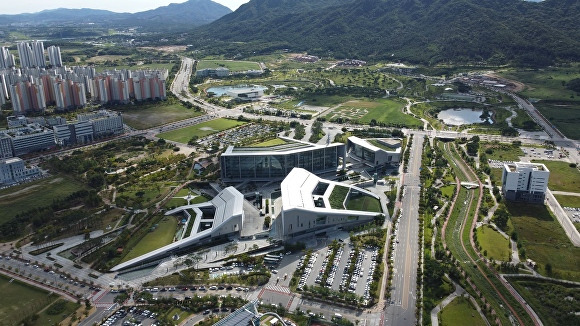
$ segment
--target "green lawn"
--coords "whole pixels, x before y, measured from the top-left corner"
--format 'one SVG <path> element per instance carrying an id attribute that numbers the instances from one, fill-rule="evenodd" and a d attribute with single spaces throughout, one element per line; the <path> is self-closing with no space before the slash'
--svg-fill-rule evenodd
<path id="1" fill-rule="evenodd" d="M 532 205 L 524 203 L 507 203 L 508 212 L 512 215 L 511 221 L 520 241 L 525 249 L 526 257 L 535 261 L 538 265 L 538 271 L 543 275 L 547 275 L 545 268 L 546 264 L 550 263 L 553 270 L 552 276 L 575 281 L 580 281 L 580 248 L 573 246 L 564 232 L 561 226 L 546 207 L 538 205 Z"/>
<path id="2" fill-rule="evenodd" d="M 171 198 L 165 205 L 166 208 L 173 208 L 185 205 L 187 205 L 187 201 L 185 199 L 179 198 Z M 206 202 L 210 200 L 212 200 L 208 198 L 203 196 L 198 196 L 196 197 L 190 201 L 190 204 L 196 204 Z M 186 196 L 188 194 L 186 194 L 182 196 Z"/>
<path id="3" fill-rule="evenodd" d="M 454 185 L 447 185 L 449 186 L 444 186 L 440 188 L 442 195 L 445 196 L 450 199 L 453 198 L 454 195 L 456 190 L 456 186 Z"/>
<path id="4" fill-rule="evenodd" d="M 0 297 L 0 326 L 8 326 L 17 325 L 18 322 L 38 312 L 56 300 L 58 296 L 50 294 L 44 290 L 38 289 L 15 280 L 10 283 L 10 278 L 0 274 L 0 293 L 3 293 Z"/>
<path id="5" fill-rule="evenodd" d="M 50 310 L 50 306 L 47 310 L 42 311 L 39 315 L 39 318 L 35 321 L 33 325 L 38 326 L 53 325 L 62 321 L 65 319 L 78 309 L 81 305 L 73 302 L 67 301 L 63 299 L 60 299 L 52 305 L 64 304 L 64 309 L 62 312 L 54 314 L 49 314 Z"/>
<path id="6" fill-rule="evenodd" d="M 523 152 L 519 146 L 514 146 L 510 144 L 498 143 L 481 143 L 481 151 L 484 152 L 488 159 L 503 161 L 519 161 L 519 156 L 524 156 Z"/>
<path id="7" fill-rule="evenodd" d="M 261 69 L 260 65 L 256 62 L 244 61 L 218 60 L 202 60 L 198 62 L 197 67 L 198 70 L 205 69 L 212 69 L 222 67 L 228 68 L 232 72 L 240 71 L 255 70 L 259 70 Z"/>
<path id="8" fill-rule="evenodd" d="M 378 123 L 383 123 L 387 125 L 397 125 L 411 127 L 417 127 L 422 125 L 421 121 L 409 115 L 405 114 L 401 111 L 404 106 L 402 102 L 386 99 L 380 99 L 373 101 L 350 101 L 343 104 L 338 108 L 327 115 L 326 118 L 331 121 L 341 118 L 365 124 Z"/>
<path id="9" fill-rule="evenodd" d="M 441 322 L 440 325 L 445 326 L 464 326 L 462 325 L 479 326 L 477 325 L 485 326 L 486 324 L 477 311 L 473 306 L 469 300 L 461 296 L 462 297 L 457 297 L 442 310 L 439 317 Z"/>
<path id="10" fill-rule="evenodd" d="M 477 237 L 478 241 L 482 248 L 482 251 L 487 251 L 487 257 L 494 260 L 509 261 L 510 259 L 510 247 L 509 240 L 503 237 L 500 233 L 496 231 L 492 228 L 486 225 L 477 228 Z"/>
<path id="11" fill-rule="evenodd" d="M 367 195 L 362 195 L 355 198 L 349 198 L 346 204 L 346 208 L 350 210 L 365 211 L 370 212 L 383 213 L 381 205 L 379 200 L 371 196 Z"/>
<path id="12" fill-rule="evenodd" d="M 178 222 L 177 218 L 173 217 L 164 217 L 159 223 L 155 230 L 148 233 L 141 239 L 119 263 L 122 263 L 162 247 L 171 243 L 172 243 L 177 230 Z"/>
<path id="13" fill-rule="evenodd" d="M 56 175 L 44 179 L 5 189 L 0 191 L 0 225 L 8 221 L 18 214 L 37 207 L 41 207 L 51 205 L 54 199 L 59 198 L 63 198 L 79 190 L 86 188 L 86 186 L 70 177 L 63 175 Z"/>
<path id="14" fill-rule="evenodd" d="M 287 144 L 288 142 L 280 138 L 276 138 L 258 143 L 252 144 L 247 147 L 270 147 L 274 146 Z"/>
<path id="15" fill-rule="evenodd" d="M 554 195 L 558 202 L 562 207 L 572 207 L 579 208 L 580 206 L 580 196 L 576 196 L 558 195 Z"/>
<path id="16" fill-rule="evenodd" d="M 550 172 L 550 174 L 548 186 L 550 190 L 557 191 L 578 192 L 580 189 L 580 172 L 575 168 L 569 166 L 569 163 L 560 161 L 532 161 L 534 162 L 541 163 L 545 164 Z"/>
<path id="17" fill-rule="evenodd" d="M 568 89 L 562 84 L 576 78 L 580 78 L 580 72 L 578 64 L 572 64 L 567 67 L 551 67 L 539 70 L 513 71 L 507 71 L 500 74 L 505 77 L 511 79 L 524 83 L 526 87 L 520 94 L 526 97 L 547 100 L 571 100 L 578 101 L 580 100 L 573 91 Z"/>
<path id="18" fill-rule="evenodd" d="M 196 136 L 201 138 L 209 135 L 215 133 L 238 126 L 245 124 L 246 122 L 221 118 L 205 122 L 192 126 L 164 133 L 158 134 L 157 137 L 177 142 L 186 144 L 190 141 L 192 137 Z"/>
<path id="19" fill-rule="evenodd" d="M 150 103 L 152 102 L 137 103 L 131 106 L 126 106 L 121 109 L 124 122 L 136 129 L 146 129 L 202 115 L 202 112 L 187 108 L 180 103 L 170 103 L 166 101 Z"/>
<path id="20" fill-rule="evenodd" d="M 157 69 L 168 69 L 170 72 L 175 63 L 151 63 L 153 64 L 133 65 L 132 66 L 126 65 L 109 66 L 99 65 L 95 66 L 95 68 L 97 72 L 101 72 L 107 70 L 118 69 L 116 70 L 129 69 L 134 71 L 138 70 Z M 99 57 L 95 57 L 93 58 L 97 58 Z"/>
<path id="21" fill-rule="evenodd" d="M 329 203 L 332 209 L 344 209 L 344 201 L 349 192 L 349 188 L 344 186 L 337 185 L 333 188 L 332 192 L 329 197 Z"/>

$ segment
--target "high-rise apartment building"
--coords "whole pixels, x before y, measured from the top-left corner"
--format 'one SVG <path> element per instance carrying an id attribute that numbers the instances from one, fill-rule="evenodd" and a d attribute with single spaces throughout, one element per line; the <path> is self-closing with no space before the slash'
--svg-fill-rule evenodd
<path id="1" fill-rule="evenodd" d="M 15 59 L 14 55 L 10 53 L 7 47 L 0 47 L 0 69 L 7 69 L 11 68 L 15 66 Z"/>
<path id="2" fill-rule="evenodd" d="M 47 106 L 42 80 L 38 80 L 36 83 L 29 81 L 22 81 L 10 86 L 10 96 L 12 103 L 14 113 L 18 115 L 28 112 L 43 112 Z"/>
<path id="3" fill-rule="evenodd" d="M 20 66 L 23 68 L 31 68 L 33 67 L 42 68 L 46 67 L 46 61 L 44 53 L 44 46 L 42 41 L 34 41 L 29 43 L 23 42 L 17 44 L 18 54 L 19 52 Z"/>
<path id="4" fill-rule="evenodd" d="M 62 59 L 61 54 L 60 47 L 55 46 L 51 46 L 47 49 L 49 60 L 49 62 L 52 67 L 62 67 Z"/>

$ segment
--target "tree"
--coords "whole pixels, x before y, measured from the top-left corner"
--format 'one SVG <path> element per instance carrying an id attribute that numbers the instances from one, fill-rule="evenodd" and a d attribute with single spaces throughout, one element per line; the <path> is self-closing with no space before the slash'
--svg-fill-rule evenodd
<path id="1" fill-rule="evenodd" d="M 551 263 L 546 263 L 545 268 L 545 272 L 546 270 L 547 275 L 551 276 L 553 271 L 552 272 L 552 267 Z"/>

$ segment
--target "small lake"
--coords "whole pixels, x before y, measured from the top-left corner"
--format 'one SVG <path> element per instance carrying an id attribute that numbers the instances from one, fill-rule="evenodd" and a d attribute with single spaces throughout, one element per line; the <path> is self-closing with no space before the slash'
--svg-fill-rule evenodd
<path id="1" fill-rule="evenodd" d="M 261 90 L 265 90 L 268 88 L 267 87 L 259 85 L 237 85 L 235 86 L 229 86 L 213 87 L 206 89 L 207 93 L 214 93 L 216 97 L 223 96 L 221 95 L 226 95 L 229 90 L 236 89 Z"/>
<path id="2" fill-rule="evenodd" d="M 438 119 L 442 120 L 445 124 L 458 126 L 460 125 L 482 123 L 488 121 L 490 124 L 494 122 L 491 118 L 487 119 L 481 119 L 480 117 L 484 111 L 481 109 L 475 109 L 461 108 L 459 109 L 449 109 L 441 111 L 437 116 Z"/>

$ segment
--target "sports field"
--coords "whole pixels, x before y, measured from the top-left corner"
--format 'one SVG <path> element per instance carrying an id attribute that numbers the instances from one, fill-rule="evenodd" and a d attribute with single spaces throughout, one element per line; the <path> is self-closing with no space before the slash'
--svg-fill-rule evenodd
<path id="1" fill-rule="evenodd" d="M 208 121 L 192 126 L 163 133 L 158 134 L 157 137 L 177 142 L 186 144 L 190 141 L 192 137 L 196 136 L 201 138 L 209 135 L 215 133 L 245 124 L 246 122 L 221 118 L 209 121 Z"/>
<path id="2" fill-rule="evenodd" d="M 462 297 L 457 297 L 446 306 L 440 313 L 440 317 L 441 325 L 446 326 L 461 326 L 465 325 L 476 326 L 485 326 L 486 324 L 477 311 L 469 301 L 469 300 L 461 296 Z"/>
<path id="3" fill-rule="evenodd" d="M 580 172 L 574 167 L 570 167 L 569 163 L 560 161 L 534 161 L 532 162 L 543 163 L 550 170 L 550 174 L 548 186 L 550 190 L 557 191 L 578 192 L 580 189 Z"/>
<path id="4" fill-rule="evenodd" d="M 63 198 L 76 191 L 86 188 L 83 184 L 65 175 L 56 175 L 44 179 L 5 189 L 0 191 L 0 225 L 8 221 L 18 214 L 36 207 L 50 206 L 55 198 Z"/>
<path id="5" fill-rule="evenodd" d="M 203 114 L 202 112 L 187 108 L 180 103 L 158 102 L 152 103 L 137 103 L 133 106 L 127 106 L 122 109 L 124 122 L 136 129 L 142 130 L 169 123 L 199 116 Z"/>
<path id="6" fill-rule="evenodd" d="M 554 218 L 549 210 L 544 205 L 531 205 L 523 203 L 508 203 L 507 207 L 509 212 L 513 216 L 510 219 L 526 254 L 526 258 L 534 260 L 538 265 L 538 271 L 543 275 L 547 275 L 545 267 L 549 262 L 552 267 L 554 277 L 576 281 L 580 281 L 580 248 L 574 247 L 567 237 L 558 221 Z"/>
<path id="7" fill-rule="evenodd" d="M 260 65 L 256 62 L 244 61 L 218 60 L 203 60 L 198 62 L 197 67 L 198 70 L 205 69 L 213 69 L 221 67 L 227 68 L 231 71 L 235 72 L 240 71 L 255 70 L 259 70 L 261 69 Z"/>
<path id="8" fill-rule="evenodd" d="M 0 326 L 8 326 L 17 325 L 19 321 L 43 309 L 59 297 L 55 295 L 51 295 L 47 292 L 33 287 L 15 280 L 10 283 L 10 278 L 0 274 L 0 293 L 3 293 L 0 297 Z"/>
<path id="9" fill-rule="evenodd" d="M 364 124 L 384 124 L 390 126 L 394 125 L 398 126 L 417 127 L 422 125 L 421 121 L 413 117 L 402 112 L 403 103 L 386 99 L 371 101 L 360 101 L 358 100 L 346 102 L 326 116 L 329 121 L 333 121 L 340 118 Z"/>
<path id="10" fill-rule="evenodd" d="M 485 251 L 487 252 L 487 257 L 494 260 L 509 261 L 510 259 L 510 255 L 509 240 L 503 237 L 500 233 L 496 231 L 492 228 L 486 225 L 477 228 L 477 239 L 482 248 L 482 252 Z"/>
<path id="11" fill-rule="evenodd" d="M 171 243 L 172 243 L 178 226 L 178 220 L 174 217 L 164 217 L 158 224 L 156 228 L 145 235 L 130 251 L 119 263 L 125 262 Z"/>

